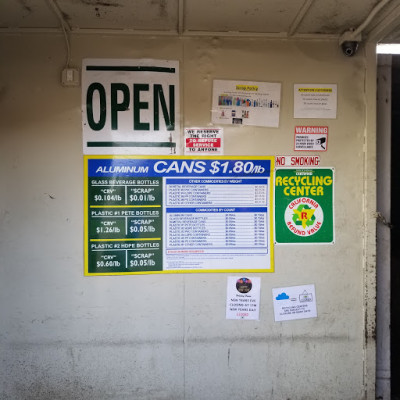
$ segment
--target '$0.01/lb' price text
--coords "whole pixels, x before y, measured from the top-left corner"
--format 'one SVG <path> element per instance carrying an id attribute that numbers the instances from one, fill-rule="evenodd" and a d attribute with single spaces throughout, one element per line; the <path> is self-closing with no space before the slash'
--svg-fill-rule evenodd
<path id="1" fill-rule="evenodd" d="M 210 174 L 215 174 L 221 172 L 224 174 L 233 172 L 238 174 L 242 173 L 247 174 L 261 174 L 265 172 L 265 168 L 260 165 L 256 165 L 251 161 L 246 162 L 240 161 L 236 161 L 232 169 L 229 169 L 230 161 L 223 162 L 217 161 L 213 161 L 209 170 Z"/>
<path id="2" fill-rule="evenodd" d="M 155 200 L 155 196 L 150 194 L 139 194 L 141 195 L 133 194 L 135 195 L 130 195 L 129 198 L 130 201 L 153 201 Z"/>

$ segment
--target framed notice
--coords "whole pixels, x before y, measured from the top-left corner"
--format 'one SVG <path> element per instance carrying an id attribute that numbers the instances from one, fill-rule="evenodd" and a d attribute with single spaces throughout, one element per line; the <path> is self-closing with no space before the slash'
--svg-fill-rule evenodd
<path id="1" fill-rule="evenodd" d="M 306 168 L 302 169 L 282 168 L 276 169 L 275 186 L 275 233 L 276 243 L 295 244 L 334 244 L 334 209 L 333 204 L 334 182 L 334 168 Z"/>
<path id="2" fill-rule="evenodd" d="M 110 275 L 195 272 L 273 272 L 272 202 L 273 196 L 272 172 L 274 167 L 274 157 L 198 157 L 167 156 L 160 158 L 149 156 L 85 156 L 85 275 Z"/>

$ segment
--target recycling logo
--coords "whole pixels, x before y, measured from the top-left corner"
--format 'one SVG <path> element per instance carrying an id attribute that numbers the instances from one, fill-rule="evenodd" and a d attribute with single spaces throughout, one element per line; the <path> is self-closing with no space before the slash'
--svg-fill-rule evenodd
<path id="1" fill-rule="evenodd" d="M 305 197 L 297 198 L 290 202 L 285 211 L 285 222 L 288 229 L 295 235 L 305 237 L 313 235 L 319 231 L 323 223 L 323 211 L 318 202 L 311 198 Z"/>
<path id="2" fill-rule="evenodd" d="M 296 225 L 300 225 L 304 228 L 312 226 L 315 222 L 316 219 L 314 215 L 315 209 L 313 209 L 306 204 L 306 205 L 301 204 L 297 209 L 293 209 L 294 214 L 292 219 L 295 224 Z"/>

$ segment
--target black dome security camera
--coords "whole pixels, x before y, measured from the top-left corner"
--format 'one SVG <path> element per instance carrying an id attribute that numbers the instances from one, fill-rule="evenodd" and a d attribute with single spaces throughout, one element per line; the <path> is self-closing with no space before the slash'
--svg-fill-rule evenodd
<path id="1" fill-rule="evenodd" d="M 354 56 L 354 55 L 357 51 L 359 46 L 359 42 L 357 41 L 344 41 L 341 45 L 342 50 L 344 55 L 350 57 Z"/>
<path id="2" fill-rule="evenodd" d="M 362 39 L 361 34 L 356 31 L 352 29 L 349 30 L 343 33 L 339 39 L 339 44 L 342 50 L 344 55 L 348 57 L 351 57 L 355 55 L 359 47 L 359 43 L 360 43 Z"/>

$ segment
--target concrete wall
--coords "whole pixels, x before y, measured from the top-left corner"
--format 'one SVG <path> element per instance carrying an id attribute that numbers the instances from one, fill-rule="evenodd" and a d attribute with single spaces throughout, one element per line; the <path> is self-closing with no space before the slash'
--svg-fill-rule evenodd
<path id="1" fill-rule="evenodd" d="M 62 88 L 60 78 L 66 55 L 63 36 L 44 35 L 0 36 L 0 151 L 2 188 L 0 198 L 0 398 L 5 399 L 221 399 L 331 399 L 352 400 L 373 398 L 373 323 L 364 317 L 373 315 L 373 295 L 366 290 L 374 287 L 374 262 L 374 246 L 365 245 L 374 233 L 367 209 L 374 208 L 374 127 L 374 80 L 373 59 L 362 50 L 354 58 L 345 58 L 336 42 L 284 41 L 262 39 L 83 36 L 72 36 L 72 65 L 80 66 L 82 58 L 149 58 L 179 60 L 181 75 L 181 105 L 182 127 L 210 125 L 212 82 L 214 78 L 275 82 L 282 82 L 280 128 L 240 127 L 225 126 L 225 155 L 279 155 L 292 153 L 294 125 L 329 125 L 329 150 L 321 155 L 321 166 L 335 167 L 335 209 L 336 241 L 334 245 L 302 246 L 275 246 L 275 273 L 261 275 L 261 304 L 260 321 L 225 320 L 227 274 L 151 275 L 100 277 L 83 277 L 83 166 L 81 120 L 81 88 Z M 338 115 L 336 120 L 293 120 L 293 87 L 294 83 L 338 83 Z M 318 318 L 274 323 L 271 288 L 310 283 L 316 285 Z"/>

